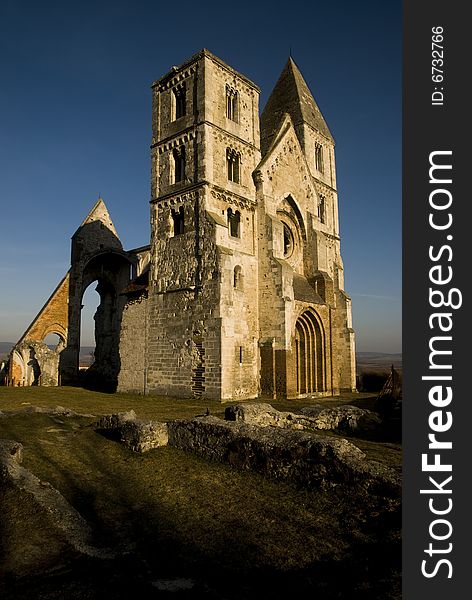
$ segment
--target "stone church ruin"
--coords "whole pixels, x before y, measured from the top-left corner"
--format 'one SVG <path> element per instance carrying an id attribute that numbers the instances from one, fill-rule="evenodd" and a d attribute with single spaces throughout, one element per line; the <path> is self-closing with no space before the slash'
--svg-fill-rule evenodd
<path id="1" fill-rule="evenodd" d="M 97 389 L 181 397 L 201 396 L 220 400 L 332 395 L 355 388 L 355 352 L 350 299 L 344 290 L 344 274 L 341 256 L 333 137 L 300 71 L 290 57 L 259 117 L 259 87 L 208 51 L 204 49 L 153 83 L 152 119 L 151 234 L 150 245 L 125 251 L 102 199 L 98 201 L 72 237 L 71 268 L 11 352 L 7 380 L 10 385 L 78 385 L 79 381 L 80 328 L 83 293 L 94 281 L 101 300 L 95 316 L 96 347 L 93 365 L 84 374 L 86 384 Z M 51 332 L 59 337 L 58 347 L 51 349 L 43 342 Z"/>

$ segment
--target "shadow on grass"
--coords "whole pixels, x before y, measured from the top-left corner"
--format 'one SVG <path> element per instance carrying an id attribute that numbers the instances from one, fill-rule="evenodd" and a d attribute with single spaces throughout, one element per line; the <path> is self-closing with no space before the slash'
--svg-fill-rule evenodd
<path id="1" fill-rule="evenodd" d="M 115 547 L 121 553 L 114 561 L 89 559 L 70 551 L 59 552 L 65 541 L 48 527 L 47 519 L 34 520 L 31 507 L 23 513 L 15 513 L 14 496 L 7 501 L 1 518 L 17 520 L 20 533 L 31 527 L 37 540 L 43 540 L 43 555 L 50 555 L 50 562 L 31 553 L 29 563 L 19 559 L 24 551 L 21 535 L 17 535 L 7 550 L 11 555 L 2 596 L 5 600 L 37 598 L 51 599 L 114 598 L 197 597 L 241 599 L 316 598 L 330 600 L 335 598 L 392 600 L 400 597 L 398 578 L 400 559 L 399 534 L 399 511 L 383 505 L 380 499 L 356 500 L 347 491 L 310 492 L 267 480 L 252 473 L 238 472 L 225 465 L 213 464 L 173 448 L 163 448 L 139 455 L 96 433 L 89 420 L 38 415 L 20 415 L 0 421 L 0 437 L 9 437 L 25 443 L 25 467 L 58 489 L 94 528 L 97 544 Z M 159 590 L 151 584 L 157 579 L 188 578 L 194 582 L 192 589 L 171 594 Z"/>

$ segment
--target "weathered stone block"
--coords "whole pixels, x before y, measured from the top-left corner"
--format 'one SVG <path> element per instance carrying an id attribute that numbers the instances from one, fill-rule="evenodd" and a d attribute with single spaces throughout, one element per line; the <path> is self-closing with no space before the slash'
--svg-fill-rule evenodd
<path id="1" fill-rule="evenodd" d="M 149 421 L 147 422 L 136 419 L 136 413 L 132 409 L 131 411 L 109 415 L 101 418 L 97 425 L 98 429 L 114 430 L 120 441 L 134 451 L 142 453 L 157 447 L 164 446 L 168 444 L 167 424 L 156 421 Z"/>
<path id="2" fill-rule="evenodd" d="M 381 420 L 377 414 L 371 411 L 348 405 L 344 406 L 328 408 L 321 405 L 315 405 L 301 409 L 300 414 L 278 411 L 269 404 L 265 403 L 241 404 L 228 406 L 225 410 L 225 420 L 232 421 L 241 421 L 263 427 L 269 426 L 296 429 L 310 429 L 331 430 L 336 429 L 350 433 L 371 432 L 381 427 Z"/>
<path id="3" fill-rule="evenodd" d="M 23 455 L 23 445 L 18 442 L 10 440 L 0 439 L 0 478 L 3 478 L 7 476 L 11 464 L 19 465 L 22 463 Z"/>
<path id="4" fill-rule="evenodd" d="M 127 421 L 136 421 L 136 414 L 134 410 L 131 410 L 126 412 L 117 413 L 110 415 L 103 416 L 99 421 L 97 425 L 98 429 L 117 429 L 123 426 Z"/>
<path id="5" fill-rule="evenodd" d="M 168 439 L 167 424 L 155 421 L 146 422 L 138 421 L 129 421 L 124 423 L 121 429 L 121 440 L 130 448 L 136 452 L 142 453 L 155 448 L 167 445 Z"/>
<path id="6" fill-rule="evenodd" d="M 297 415 L 289 412 L 282 412 L 275 409 L 268 403 L 247 403 L 228 406 L 225 410 L 225 420 L 230 421 L 242 421 L 251 424 L 263 427 L 271 426 L 274 427 L 280 427 L 296 429 L 302 429 L 307 421 L 306 419 L 298 419 L 302 422 L 297 422 Z"/>
<path id="7" fill-rule="evenodd" d="M 317 434 L 280 428 L 259 427 L 241 422 L 223 421 L 212 416 L 174 421 L 168 424 L 169 445 L 192 452 L 202 457 L 221 462 L 226 462 L 237 468 L 255 471 L 269 477 L 290 481 L 311 488 L 323 488 L 341 484 L 345 484 L 357 486 L 370 493 L 388 496 L 397 496 L 400 492 L 400 480 L 396 472 L 376 462 L 367 460 L 363 452 L 347 440 L 330 438 Z"/>
<path id="8" fill-rule="evenodd" d="M 379 416 L 374 412 L 349 405 L 329 408 L 318 405 L 301 409 L 300 413 L 309 418 L 313 425 L 316 429 L 337 429 L 344 431 L 355 433 L 366 432 L 372 432 L 376 430 L 381 426 L 382 422 Z"/>

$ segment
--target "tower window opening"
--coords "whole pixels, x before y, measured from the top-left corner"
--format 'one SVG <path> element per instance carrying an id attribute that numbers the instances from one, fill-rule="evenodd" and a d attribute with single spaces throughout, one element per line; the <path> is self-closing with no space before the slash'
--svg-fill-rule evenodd
<path id="1" fill-rule="evenodd" d="M 242 274 L 242 270 L 240 266 L 239 265 L 234 268 L 233 277 L 233 288 L 241 290 L 242 288 L 242 278 L 243 280 Z"/>
<path id="2" fill-rule="evenodd" d="M 240 183 L 240 154 L 233 149 L 227 148 L 226 156 L 227 168 L 227 174 L 228 180 L 236 183 Z"/>
<path id="3" fill-rule="evenodd" d="M 320 220 L 323 225 L 326 221 L 326 200 L 324 196 L 320 196 L 320 200 L 318 204 L 318 216 Z"/>
<path id="4" fill-rule="evenodd" d="M 315 166 L 317 170 L 321 173 L 324 173 L 323 150 L 323 146 L 321 144 L 317 143 L 315 145 Z"/>
<path id="5" fill-rule="evenodd" d="M 232 86 L 226 85 L 226 116 L 233 121 L 238 122 L 238 92 L 231 87 Z"/>
<path id="6" fill-rule="evenodd" d="M 181 146 L 173 150 L 174 170 L 174 183 L 182 182 L 185 178 L 185 146 Z"/>
<path id="7" fill-rule="evenodd" d="M 184 207 L 180 206 L 179 210 L 172 209 L 171 213 L 173 225 L 173 236 L 180 235 L 184 233 Z"/>
<path id="8" fill-rule="evenodd" d="M 233 211 L 230 207 L 227 211 L 229 231 L 231 237 L 240 238 L 240 212 L 238 211 L 233 212 Z"/>
<path id="9" fill-rule="evenodd" d="M 242 364 L 243 362 L 243 348 L 241 345 L 239 348 L 239 363 Z"/>
<path id="10" fill-rule="evenodd" d="M 292 254 L 294 247 L 294 243 L 292 231 L 290 229 L 284 222 L 283 225 L 283 241 L 284 253 L 284 257 L 287 258 Z"/>
<path id="11" fill-rule="evenodd" d="M 185 82 L 179 86 L 173 89 L 173 105 L 174 121 L 186 115 L 186 91 Z"/>

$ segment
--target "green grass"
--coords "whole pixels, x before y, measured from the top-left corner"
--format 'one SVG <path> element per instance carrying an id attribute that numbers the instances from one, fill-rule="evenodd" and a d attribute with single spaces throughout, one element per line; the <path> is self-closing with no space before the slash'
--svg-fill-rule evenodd
<path id="1" fill-rule="evenodd" d="M 89 391 L 82 388 L 70 387 L 23 387 L 13 388 L 0 386 L 0 411 L 7 411 L 21 410 L 30 405 L 42 407 L 52 407 L 57 405 L 83 413 L 90 413 L 100 415 L 129 410 L 133 408 L 139 418 L 146 419 L 167 420 L 190 417 L 203 413 L 208 407 L 214 416 L 223 416 L 226 404 L 217 401 L 198 398 L 178 399 L 166 396 L 147 396 L 119 393 L 111 394 Z M 336 406 L 349 403 L 360 407 L 371 408 L 375 397 L 371 394 L 353 393 L 331 398 L 286 400 L 279 401 L 265 400 L 255 400 L 249 402 L 268 402 L 278 410 L 293 411 L 309 405 L 321 403 L 327 406 Z"/>
<path id="2" fill-rule="evenodd" d="M 3 489 L 0 535 L 4 552 L 0 562 L 6 583 L 2 597 L 8 600 L 15 598 L 96 598 L 155 597 L 150 582 L 156 578 L 189 577 L 197 581 L 196 587 L 212 598 L 276 598 L 295 597 L 392 599 L 398 597 L 399 543 L 399 512 L 373 498 L 360 500 L 338 490 L 327 492 L 308 491 L 205 460 L 170 447 L 161 448 L 139 455 L 95 432 L 92 418 L 20 413 L 0 418 L 0 438 L 14 439 L 24 444 L 24 466 L 59 490 L 94 528 L 97 544 L 112 546 L 123 553 L 114 561 L 100 561 L 82 558 L 70 548 L 58 532 L 51 529 L 47 514 L 32 508 L 30 499 L 12 489 Z M 178 400 L 117 394 L 99 394 L 75 388 L 0 388 L 0 411 L 20 411 L 29 404 L 42 407 L 60 405 L 82 413 L 103 414 L 134 408 L 139 417 L 165 420 L 202 414 L 207 407 L 218 416 L 223 415 L 224 405 L 200 400 Z M 363 441 L 363 445 L 373 444 L 381 456 L 381 444 Z M 286 403 L 272 403 L 276 408 L 285 409 Z"/>
<path id="3" fill-rule="evenodd" d="M 224 406 L 220 402 L 198 399 L 178 399 L 166 397 L 147 396 L 119 393 L 111 394 L 89 391 L 82 388 L 68 387 L 22 387 L 14 388 L 0 387 L 0 411 L 12 411 L 23 410 L 29 405 L 41 407 L 53 407 L 58 405 L 82 413 L 89 413 L 97 415 L 109 414 L 134 409 L 138 417 L 144 419 L 169 420 L 177 418 L 191 417 L 204 412 L 208 406 L 214 415 L 220 416 L 224 415 Z"/>

